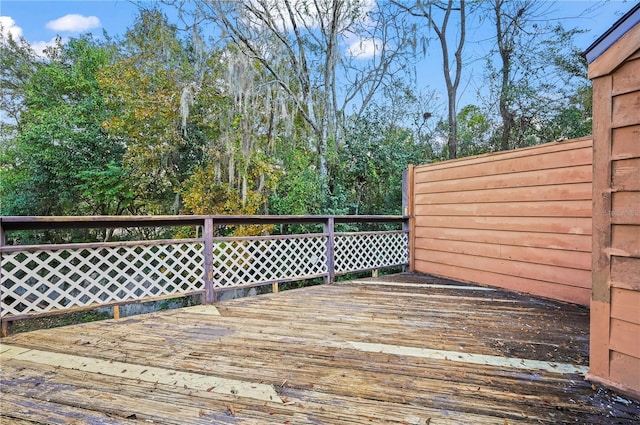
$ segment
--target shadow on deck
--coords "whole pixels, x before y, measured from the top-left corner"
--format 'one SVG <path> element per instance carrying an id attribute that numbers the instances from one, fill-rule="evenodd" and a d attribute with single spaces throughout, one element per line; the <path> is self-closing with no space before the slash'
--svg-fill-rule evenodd
<path id="1" fill-rule="evenodd" d="M 582 307 L 415 274 L 398 275 L 319 286 L 189 308 L 15 335 L 2 340 L 1 423 L 75 423 L 258 424 L 353 424 L 376 423 L 419 424 L 501 424 L 534 423 L 629 424 L 640 421 L 640 405 L 583 380 L 588 363 L 589 311 Z"/>

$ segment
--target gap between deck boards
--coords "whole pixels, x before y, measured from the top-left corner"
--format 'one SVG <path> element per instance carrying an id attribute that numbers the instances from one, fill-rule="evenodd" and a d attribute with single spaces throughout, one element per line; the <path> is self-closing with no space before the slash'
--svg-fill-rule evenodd
<path id="1" fill-rule="evenodd" d="M 584 376 L 588 371 L 588 367 L 568 363 L 552 362 L 519 358 L 476 354 L 456 351 L 438 350 L 424 348 L 374 343 L 351 341 L 337 342 L 327 344 L 337 348 L 349 348 L 362 351 L 423 358 L 435 360 L 442 360 L 470 364 L 485 365 L 499 367 L 505 367 L 524 370 L 541 370 L 554 373 L 567 374 L 580 374 Z M 451 289 L 467 291 L 495 291 L 494 288 L 471 286 L 432 284 L 420 284 L 404 282 L 364 281 L 365 284 L 402 287 L 416 287 L 438 289 Z M 219 311 L 213 306 L 196 306 L 185 309 L 194 313 L 220 316 Z M 429 297 L 477 300 L 483 298 L 451 296 L 432 294 L 392 293 L 394 295 L 403 295 L 415 297 Z M 499 300 L 503 302 L 517 302 L 513 300 Z"/>

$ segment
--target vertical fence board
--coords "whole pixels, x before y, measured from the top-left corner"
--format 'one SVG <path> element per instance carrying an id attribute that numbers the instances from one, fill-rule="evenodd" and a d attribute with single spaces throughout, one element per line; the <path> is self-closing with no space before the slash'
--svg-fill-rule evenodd
<path id="1" fill-rule="evenodd" d="M 588 49 L 588 54 L 594 46 L 605 50 L 590 60 L 588 73 L 593 82 L 593 142 L 594 146 L 593 205 L 593 243 L 590 354 L 590 370 L 586 378 L 600 382 L 636 397 L 640 398 L 640 329 L 637 303 L 640 290 L 640 230 L 638 196 L 640 189 L 640 119 L 640 25 L 637 20 L 640 10 L 636 6 L 610 29 L 619 31 L 615 38 L 604 36 Z"/>

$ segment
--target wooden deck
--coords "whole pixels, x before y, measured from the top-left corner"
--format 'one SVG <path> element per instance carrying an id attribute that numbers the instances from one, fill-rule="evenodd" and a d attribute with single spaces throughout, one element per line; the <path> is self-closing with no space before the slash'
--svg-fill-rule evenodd
<path id="1" fill-rule="evenodd" d="M 265 424 L 496 424 L 537 423 L 630 424 L 640 420 L 640 405 L 586 382 L 581 374 L 587 369 L 589 316 L 586 308 L 419 275 L 401 274 L 383 278 L 325 285 L 196 307 L 14 335 L 2 340 L 0 424 L 62 423 Z"/>

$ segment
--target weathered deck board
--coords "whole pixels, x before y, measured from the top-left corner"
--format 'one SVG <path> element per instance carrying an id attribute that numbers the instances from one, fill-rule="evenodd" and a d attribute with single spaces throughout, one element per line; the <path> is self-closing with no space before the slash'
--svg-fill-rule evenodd
<path id="1" fill-rule="evenodd" d="M 588 358 L 588 311 L 581 307 L 419 275 L 403 274 L 379 279 L 320 286 L 203 306 L 15 335 L 2 340 L 1 423 L 139 423 L 196 424 L 227 423 L 352 424 L 375 423 L 420 424 L 613 423 L 633 423 L 640 418 L 640 405 L 611 402 L 612 395 L 594 388 L 577 373 L 557 373 L 553 367 L 585 368 Z M 549 370 L 527 368 L 530 361 L 547 362 Z M 270 387 L 278 393 L 273 399 L 261 399 Z M 494 363 L 487 365 L 468 362 L 480 358 Z M 507 356 L 518 362 L 509 366 Z"/>

